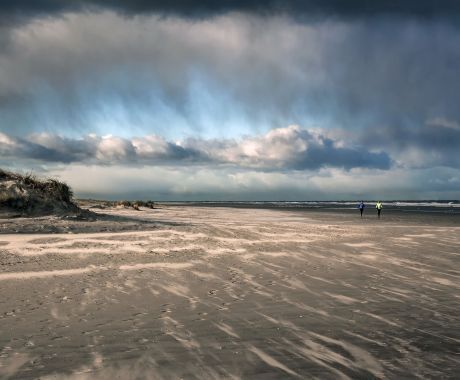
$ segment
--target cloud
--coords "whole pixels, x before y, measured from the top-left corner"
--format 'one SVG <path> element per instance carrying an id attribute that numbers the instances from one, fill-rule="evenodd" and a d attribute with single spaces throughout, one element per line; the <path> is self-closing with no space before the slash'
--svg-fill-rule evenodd
<path id="1" fill-rule="evenodd" d="M 153 163 L 160 164 L 164 161 L 172 162 L 179 161 L 193 161 L 200 154 L 192 149 L 187 150 L 176 144 L 167 142 L 159 136 L 148 136 L 141 138 L 134 138 L 130 140 L 112 135 L 100 136 L 93 134 L 87 135 L 81 138 L 69 138 L 47 133 L 35 133 L 23 138 L 15 137 L 0 133 L 0 153 L 5 157 L 24 159 L 30 159 L 52 163 L 89 162 L 96 164 L 109 165 L 116 163 L 123 164 L 146 164 Z"/>
<path id="2" fill-rule="evenodd" d="M 0 157 L 5 158 L 34 159 L 47 161 L 64 162 L 69 162 L 69 157 L 72 157 L 67 153 L 64 154 L 58 150 L 52 149 L 38 143 L 38 144 L 28 140 L 9 136 L 0 132 Z"/>
<path id="3" fill-rule="evenodd" d="M 229 163 L 241 166 L 277 170 L 283 169 L 310 170 L 322 167 L 341 167 L 347 169 L 355 167 L 364 167 L 388 169 L 391 163 L 389 156 L 383 152 L 370 152 L 363 147 L 343 146 L 345 142 L 335 140 L 318 131 L 310 131 L 294 125 L 286 128 L 273 129 L 264 135 L 255 137 L 247 137 L 240 141 L 226 140 L 220 141 L 192 140 L 185 141 L 186 146 L 197 148 L 204 152 L 216 162 Z"/>
<path id="4" fill-rule="evenodd" d="M 0 152 L 6 157 L 22 159 L 32 159 L 57 163 L 79 162 L 104 165 L 122 164 L 129 165 L 182 165 L 191 164 L 228 165 L 241 168 L 253 168 L 272 171 L 317 169 L 323 167 L 338 167 L 347 169 L 362 167 L 388 169 L 392 161 L 385 152 L 371 152 L 361 147 L 353 146 L 344 146 L 344 141 L 336 141 L 317 131 L 309 131 L 296 126 L 272 130 L 265 135 L 249 137 L 239 140 L 231 140 L 227 139 L 217 140 L 189 139 L 175 143 L 169 142 L 158 136 L 149 136 L 127 139 L 115 136 L 102 136 L 90 135 L 77 139 L 66 138 L 46 133 L 34 134 L 26 138 L 11 137 L 5 134 L 0 134 Z"/>
<path id="5" fill-rule="evenodd" d="M 0 163 L 21 168 L 34 167 L 49 171 L 59 167 L 93 166 L 102 172 L 157 169 L 159 174 L 176 171 L 174 189 L 181 188 L 186 178 L 193 182 L 186 170 L 202 172 L 201 180 L 219 192 L 220 170 L 253 195 L 262 194 L 264 180 L 273 193 L 288 194 L 289 187 L 302 196 L 301 183 L 306 180 L 319 185 L 311 194 L 321 194 L 321 189 L 353 183 L 351 173 L 360 179 L 359 186 L 366 189 L 365 178 L 374 182 L 373 172 L 392 184 L 391 173 L 406 176 L 394 194 L 410 193 L 419 187 L 438 190 L 458 188 L 458 173 L 452 173 L 459 167 L 460 93 L 460 29 L 458 25 L 460 2 L 414 1 L 281 1 L 255 2 L 225 1 L 185 2 L 20 0 L 0 3 Z M 274 181 L 288 181 L 286 186 L 271 187 Z M 278 128 L 287 125 L 306 125 L 308 129 L 296 127 Z M 190 185 L 188 189 L 203 191 L 204 187 Z M 206 182 L 204 172 L 214 179 Z"/>
<path id="6" fill-rule="evenodd" d="M 441 166 L 460 167 L 460 154 L 458 154 L 460 145 L 460 124 L 455 121 L 442 118 L 434 118 L 414 128 L 398 128 L 394 126 L 388 126 L 380 128 L 374 128 L 361 133 L 359 137 L 361 144 L 372 148 L 385 147 L 385 151 L 389 152 L 400 164 L 409 167 L 420 167 Z"/>
<path id="7" fill-rule="evenodd" d="M 437 0 L 406 0 L 402 2 L 397 0 L 373 0 L 371 5 L 368 0 L 349 0 L 345 2 L 341 0 L 269 0 L 261 2 L 260 0 L 211 0 L 196 2 L 185 0 L 160 1 L 140 0 L 130 1 L 116 0 L 19 0 L 0 2 L 0 49 L 8 46 L 14 38 L 9 31 L 35 20 L 44 20 L 52 18 L 59 18 L 68 13 L 81 13 L 85 14 L 109 11 L 114 12 L 124 17 L 132 17 L 156 15 L 162 18 L 167 17 L 179 17 L 194 21 L 200 21 L 233 13 L 270 17 L 278 15 L 283 15 L 301 22 L 306 22 L 331 19 L 336 20 L 350 20 L 387 17 L 421 20 L 441 20 L 454 24 L 458 21 L 460 13 L 460 4 L 455 1 L 443 2 L 441 6 Z"/>
<path id="8" fill-rule="evenodd" d="M 406 0 L 402 2 L 397 0 L 373 0 L 371 4 L 366 0 L 349 0 L 345 2 L 341 0 L 267 0 L 262 2 L 258 0 L 211 0 L 199 2 L 193 2 L 185 0 L 156 1 L 142 0 L 128 1 L 118 0 L 17 0 L 13 2 L 2 2 L 0 6 L 0 15 L 14 15 L 21 17 L 52 14 L 80 10 L 109 9 L 128 14 L 140 14 L 153 12 L 168 15 L 177 15 L 200 18 L 228 12 L 248 12 L 266 14 L 278 13 L 282 12 L 298 16 L 311 17 L 316 16 L 359 17 L 386 14 L 414 17 L 422 17 L 451 16 L 460 12 L 460 5 L 455 1 L 446 1 L 441 4 L 435 0 Z"/>
<path id="9" fill-rule="evenodd" d="M 459 29 L 438 20 L 414 21 L 395 19 L 345 21 L 333 20 L 315 23 L 298 23 L 285 16 L 266 17 L 231 14 L 198 21 L 174 17 L 162 18 L 157 15 L 126 18 L 112 12 L 92 13 L 66 13 L 62 17 L 40 19 L 12 30 L 9 47 L 0 50 L 0 127 L 2 131 L 20 135 L 26 132 L 43 131 L 77 135 L 90 133 L 122 135 L 157 134 L 173 139 L 199 135 L 206 137 L 229 137 L 268 130 L 279 125 L 297 124 L 347 128 L 359 132 L 371 128 L 388 128 L 415 133 L 428 120 L 439 117 L 460 121 L 460 110 L 455 101 L 460 97 L 460 70 Z"/>

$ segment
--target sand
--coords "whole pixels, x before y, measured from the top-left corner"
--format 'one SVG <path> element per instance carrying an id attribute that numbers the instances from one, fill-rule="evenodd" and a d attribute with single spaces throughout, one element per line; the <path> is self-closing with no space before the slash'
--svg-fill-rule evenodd
<path id="1" fill-rule="evenodd" d="M 434 219 L 420 214 L 384 214 L 380 221 L 370 214 L 361 221 L 357 213 L 334 211 L 324 212 L 213 207 L 163 206 L 155 210 L 109 209 L 97 211 L 106 215 L 93 220 L 50 218 L 0 220 L 0 378 L 5 379 L 339 379 L 379 379 L 456 378 L 460 372 L 460 280 L 460 216 L 440 216 Z"/>

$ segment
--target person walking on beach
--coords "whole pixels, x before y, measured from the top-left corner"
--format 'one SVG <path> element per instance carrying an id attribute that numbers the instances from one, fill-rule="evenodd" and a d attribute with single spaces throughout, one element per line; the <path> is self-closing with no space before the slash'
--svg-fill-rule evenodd
<path id="1" fill-rule="evenodd" d="M 365 206 L 364 202 L 362 200 L 359 205 L 358 206 L 358 207 L 360 211 L 361 218 L 363 217 L 363 213 Z"/>
<path id="2" fill-rule="evenodd" d="M 383 206 L 381 202 L 379 200 L 376 204 L 377 214 L 378 212 L 378 217 L 380 220 L 381 209 L 382 211 Z"/>

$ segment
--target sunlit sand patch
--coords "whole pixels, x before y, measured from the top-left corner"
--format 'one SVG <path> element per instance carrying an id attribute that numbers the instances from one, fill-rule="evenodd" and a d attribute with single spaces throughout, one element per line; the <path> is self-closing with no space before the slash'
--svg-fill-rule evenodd
<path id="1" fill-rule="evenodd" d="M 146 355 L 141 356 L 131 364 L 118 363 L 114 365 L 106 365 L 112 362 L 106 360 L 102 355 L 93 351 L 91 354 L 91 364 L 82 365 L 73 371 L 57 372 L 39 377 L 40 380 L 96 380 L 119 379 L 126 380 L 149 379 L 166 379 L 158 371 L 159 366 L 153 358 Z"/>
<path id="2" fill-rule="evenodd" d="M 192 270 L 189 272 L 191 273 L 195 276 L 201 279 L 208 280 L 219 280 L 221 279 L 217 276 L 211 273 Z"/>
<path id="3" fill-rule="evenodd" d="M 156 230 L 150 231 L 149 235 L 151 239 L 161 238 L 166 237 L 170 237 L 171 235 L 175 235 L 183 239 L 198 238 L 208 237 L 207 236 L 206 234 L 201 232 L 195 233 L 193 232 L 181 231 L 173 229 L 160 229 Z M 161 235 L 165 235 L 166 236 L 161 236 Z"/>
<path id="4" fill-rule="evenodd" d="M 234 237 L 217 237 L 213 236 L 212 239 L 218 241 L 234 243 L 233 242 L 240 244 L 243 243 L 251 242 L 250 243 L 255 241 L 257 239 L 253 239 Z"/>
<path id="5" fill-rule="evenodd" d="M 331 255 L 325 252 L 306 251 L 305 253 L 305 257 L 307 258 L 309 257 L 318 259 L 323 260 L 326 258 L 330 261 L 341 262 L 346 262 L 346 260 L 341 257 L 342 253 L 341 251 L 338 258 L 334 251 L 334 255 Z M 304 247 L 307 248 L 309 247 Z"/>
<path id="6" fill-rule="evenodd" d="M 430 233 L 423 233 L 421 234 L 407 234 L 404 236 L 408 237 L 415 238 L 421 237 L 419 238 L 434 238 L 438 237 L 434 234 Z"/>
<path id="7" fill-rule="evenodd" d="M 241 258 L 241 259 L 250 261 L 251 260 L 255 259 L 257 256 L 256 254 L 252 253 L 248 254 L 244 254 L 240 256 Z"/>
<path id="8" fill-rule="evenodd" d="M 60 321 L 64 321 L 69 319 L 69 315 L 66 314 L 61 312 L 61 310 L 55 305 L 53 305 L 50 310 L 50 313 L 53 318 Z"/>
<path id="9" fill-rule="evenodd" d="M 35 278 L 44 278 L 58 276 L 66 276 L 82 274 L 97 270 L 103 269 L 103 267 L 88 266 L 90 267 L 72 269 L 62 270 L 43 271 L 25 272 L 20 272 L 4 273 L 0 274 L 0 280 L 30 279 Z"/>
<path id="10" fill-rule="evenodd" d="M 295 353 L 303 356 L 306 360 L 311 361 L 321 367 L 326 369 L 335 374 L 335 378 L 343 380 L 352 380 L 351 378 L 339 370 L 328 364 L 328 363 L 333 362 L 329 357 L 325 356 L 320 352 L 318 355 L 316 350 L 309 347 L 303 347 L 299 345 L 294 345 L 290 342 L 284 339 L 286 346 L 290 345 Z"/>
<path id="11" fill-rule="evenodd" d="M 290 255 L 289 253 L 285 252 L 278 252 L 262 251 L 257 253 L 260 254 L 264 256 L 273 257 L 285 257 Z"/>
<path id="12" fill-rule="evenodd" d="M 380 363 L 370 354 L 365 350 L 359 347 L 348 342 L 335 339 L 326 336 L 311 332 L 310 335 L 325 342 L 336 345 L 341 347 L 349 353 L 354 359 L 353 367 L 357 368 L 361 368 L 366 370 L 370 372 L 375 376 L 379 378 L 383 377 L 383 369 Z"/>
<path id="13" fill-rule="evenodd" d="M 324 238 L 324 234 L 311 233 L 307 232 L 300 234 L 302 233 L 280 233 L 274 232 L 272 233 L 264 232 L 259 234 L 258 238 L 262 238 L 260 240 L 270 241 L 283 240 L 281 241 L 295 240 L 299 241 L 308 240 L 314 238 Z M 268 238 L 274 238 L 272 239 L 266 239 Z"/>
<path id="14" fill-rule="evenodd" d="M 176 245 L 172 245 L 167 247 L 157 247 L 151 248 L 152 251 L 157 252 L 180 252 L 184 251 L 201 250 L 203 249 L 203 247 L 199 245 L 191 244 L 190 245 L 180 246 Z"/>
<path id="15" fill-rule="evenodd" d="M 334 282 L 321 277 L 314 276 L 310 275 L 304 274 L 305 277 L 311 278 L 315 280 L 316 280 L 333 285 L 335 284 Z"/>
<path id="16" fill-rule="evenodd" d="M 297 329 L 295 335 L 301 340 L 302 344 L 296 344 L 285 338 L 283 340 L 286 345 L 291 347 L 295 352 L 299 353 L 307 359 L 325 368 L 336 375 L 337 378 L 344 379 L 351 379 L 346 373 L 335 367 L 338 365 L 352 371 L 359 370 L 365 370 L 369 372 L 376 378 L 383 378 L 383 370 L 379 362 L 371 355 L 361 348 L 351 344 L 322 335 L 311 332 L 307 332 Z M 344 350 L 348 355 L 342 354 Z"/>
<path id="17" fill-rule="evenodd" d="M 364 253 L 366 254 L 362 254 L 358 257 L 360 258 L 370 260 L 377 260 L 379 257 L 379 255 L 368 253 Z"/>
<path id="18" fill-rule="evenodd" d="M 129 270 L 152 269 L 184 269 L 192 267 L 195 264 L 191 263 L 166 263 L 159 262 L 155 263 L 147 263 L 139 264 L 127 265 L 123 265 L 118 268 L 121 270 L 125 270 L 129 271 Z"/>
<path id="19" fill-rule="evenodd" d="M 257 312 L 255 313 L 261 316 L 268 321 L 276 325 L 280 325 L 281 324 L 280 321 L 277 320 L 270 316 L 260 312 Z"/>
<path id="20" fill-rule="evenodd" d="M 285 257 L 293 255 L 291 253 L 283 252 L 277 252 L 263 251 L 259 251 L 255 253 L 248 253 L 240 256 L 244 259 L 249 259 L 251 260 L 255 258 L 263 256 L 266 257 L 271 257 L 275 258 L 280 257 Z"/>
<path id="21" fill-rule="evenodd" d="M 222 322 L 223 323 L 214 323 L 214 327 L 215 326 L 220 330 L 226 333 L 226 334 L 235 338 L 240 339 L 240 336 L 234 331 L 232 327 Z"/>
<path id="22" fill-rule="evenodd" d="M 285 243 L 294 244 L 302 244 L 309 243 L 317 241 L 316 239 L 307 239 L 309 238 L 301 239 L 281 239 L 276 239 L 271 240 L 261 239 L 253 242 L 252 244 L 262 244 L 266 243 L 279 244 Z"/>
<path id="23" fill-rule="evenodd" d="M 190 290 L 189 288 L 179 284 L 176 284 L 168 286 L 166 285 L 162 285 L 161 288 L 166 291 L 177 296 L 182 297 L 189 299 Z"/>
<path id="24" fill-rule="evenodd" d="M 390 239 L 396 240 L 408 242 L 414 243 L 418 243 L 413 241 L 415 240 L 411 237 L 408 237 L 408 235 L 400 237 L 393 237 Z"/>
<path id="25" fill-rule="evenodd" d="M 191 331 L 184 329 L 184 325 L 183 325 L 178 321 L 169 316 L 163 316 L 161 319 L 165 327 L 165 334 L 169 335 L 185 348 L 188 350 L 195 350 L 199 349 L 201 345 L 197 340 L 193 338 L 193 335 Z"/>
<path id="26" fill-rule="evenodd" d="M 424 273 L 430 270 L 431 266 L 424 264 L 423 263 L 410 260 L 393 257 L 388 256 L 385 258 L 387 263 L 394 265 L 403 267 L 404 269 L 411 270 L 415 271 L 419 273 Z"/>
<path id="27" fill-rule="evenodd" d="M 385 318 L 375 314 L 367 312 L 362 312 L 362 314 L 366 315 L 383 322 L 390 325 L 394 327 L 400 327 L 400 325 L 399 324 L 389 320 Z"/>
<path id="28" fill-rule="evenodd" d="M 459 281 L 456 283 L 450 280 L 445 278 L 435 277 L 430 277 L 430 280 L 439 284 L 448 286 L 459 287 L 460 281 Z"/>
<path id="29" fill-rule="evenodd" d="M 267 364 L 273 367 L 278 368 L 289 374 L 293 376 L 299 376 L 296 372 L 290 369 L 263 351 L 253 346 L 249 347 L 249 351 L 250 351 L 256 355 L 263 361 Z"/>
<path id="30" fill-rule="evenodd" d="M 357 333 L 354 333 L 348 330 L 343 330 L 344 333 L 351 336 L 358 338 L 364 341 L 378 345 L 382 347 L 388 346 L 387 345 L 387 344 L 364 336 Z"/>
<path id="31" fill-rule="evenodd" d="M 384 294 L 382 294 L 379 296 L 386 300 L 392 301 L 393 302 L 404 303 L 407 301 L 405 301 L 402 299 L 401 299 Z"/>
<path id="32" fill-rule="evenodd" d="M 343 243 L 346 245 L 352 247 L 360 248 L 363 247 L 374 247 L 375 245 L 375 243 L 371 243 L 362 242 L 358 243 Z"/>
<path id="33" fill-rule="evenodd" d="M 296 278 L 291 278 L 287 279 L 282 280 L 287 284 L 293 289 L 300 289 L 304 290 L 309 291 L 309 290 L 305 285 L 303 282 Z"/>
<path id="34" fill-rule="evenodd" d="M 322 292 L 325 294 L 332 298 L 333 298 L 339 301 L 340 302 L 348 305 L 360 302 L 360 301 L 354 298 L 338 294 L 335 294 L 327 292 Z"/>
<path id="35" fill-rule="evenodd" d="M 300 309 L 306 311 L 316 314 L 320 315 L 327 318 L 330 317 L 330 314 L 323 310 L 318 308 L 311 307 L 302 303 L 290 303 L 296 306 Z"/>
<path id="36" fill-rule="evenodd" d="M 262 296 L 269 298 L 273 297 L 273 294 L 264 290 L 266 287 L 254 280 L 254 276 L 253 275 L 247 274 L 235 268 L 232 268 L 235 274 L 238 274 L 240 283 L 245 283 L 251 286 L 251 291 Z"/>
<path id="37" fill-rule="evenodd" d="M 90 247 L 74 248 L 59 248 L 57 251 L 54 247 L 52 250 L 44 250 L 37 253 L 33 253 L 29 252 L 23 254 L 23 256 L 36 256 L 48 254 L 57 255 L 65 255 L 63 254 L 71 255 L 84 254 L 88 255 L 95 254 L 107 255 L 137 253 L 144 253 L 147 251 L 145 248 L 133 246 L 127 246 L 106 248 L 98 247 Z"/>
<path id="38" fill-rule="evenodd" d="M 289 305 L 295 306 L 298 309 L 304 311 L 311 312 L 311 313 L 320 315 L 323 317 L 329 318 L 330 314 L 323 310 L 316 307 L 312 307 L 300 302 L 296 302 L 291 300 L 285 296 L 283 296 L 282 299 L 283 302 Z M 283 324 L 284 325 L 292 329 L 294 325 L 287 321 L 283 320 L 280 319 L 277 323 Z M 308 293 L 315 294 L 315 293 L 311 291 L 307 291 L 310 292 Z M 339 317 L 335 316 L 335 318 L 342 319 Z"/>
<path id="39" fill-rule="evenodd" d="M 140 245 L 139 240 L 116 241 L 124 236 L 135 236 L 140 238 L 150 235 L 150 231 L 140 231 L 135 233 L 131 232 L 105 233 L 91 233 L 69 234 L 63 234 L 59 237 L 54 234 L 28 235 L 4 235 L 3 239 L 9 243 L 6 250 L 12 253 L 24 256 L 33 256 L 42 255 L 50 253 L 55 254 L 64 253 L 71 254 L 80 253 L 85 250 L 90 251 L 96 250 L 100 253 L 114 253 L 118 250 L 143 252 L 146 249 Z M 27 239 L 34 235 L 33 239 Z"/>
<path id="40" fill-rule="evenodd" d="M 460 252 L 456 253 L 457 252 L 450 252 L 442 251 L 442 253 L 450 256 L 460 256 Z M 450 248 L 450 245 L 449 246 Z"/>
<path id="41" fill-rule="evenodd" d="M 399 288 L 385 287 L 382 286 L 381 288 L 383 292 L 392 294 L 397 296 L 401 298 L 407 299 L 411 299 L 413 295 L 412 296 L 411 292 L 400 289 Z"/>
<path id="42" fill-rule="evenodd" d="M 247 250 L 244 248 L 223 248 L 217 247 L 219 248 L 209 249 L 205 250 L 211 255 L 215 255 L 232 254 L 245 253 Z"/>

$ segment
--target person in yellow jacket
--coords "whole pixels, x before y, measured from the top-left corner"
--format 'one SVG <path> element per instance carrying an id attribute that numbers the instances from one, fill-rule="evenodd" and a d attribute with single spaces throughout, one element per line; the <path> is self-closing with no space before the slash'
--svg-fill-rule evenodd
<path id="1" fill-rule="evenodd" d="M 376 204 L 377 214 L 378 212 L 378 218 L 380 218 L 381 211 L 383 207 L 382 203 L 379 200 Z"/>

